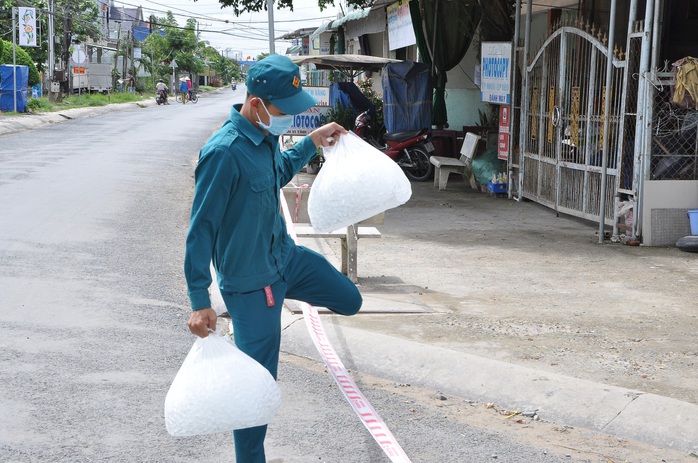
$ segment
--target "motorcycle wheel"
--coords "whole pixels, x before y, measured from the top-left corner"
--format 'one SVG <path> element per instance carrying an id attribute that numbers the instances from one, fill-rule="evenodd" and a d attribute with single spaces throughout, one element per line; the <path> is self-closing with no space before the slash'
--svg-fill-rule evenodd
<path id="1" fill-rule="evenodd" d="M 429 159 L 429 155 L 424 147 L 420 146 L 415 146 L 408 149 L 408 153 L 411 159 L 413 165 L 410 167 L 405 167 L 404 172 L 409 179 L 416 181 L 425 181 L 429 179 L 433 172 L 433 166 Z"/>

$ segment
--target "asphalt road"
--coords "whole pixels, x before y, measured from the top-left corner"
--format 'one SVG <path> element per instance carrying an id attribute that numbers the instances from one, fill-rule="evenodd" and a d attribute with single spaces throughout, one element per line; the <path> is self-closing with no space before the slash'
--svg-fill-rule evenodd
<path id="1" fill-rule="evenodd" d="M 163 404 L 167 389 L 194 340 L 184 324 L 190 313 L 182 274 L 183 248 L 193 183 L 193 169 L 198 149 L 226 117 L 231 103 L 243 99 L 243 89 L 203 95 L 197 105 L 153 107 L 111 112 L 0 137 L 0 421 L 0 462 L 218 462 L 233 461 L 232 436 L 225 434 L 187 438 L 170 438 L 164 427 Z M 621 458 L 631 461 L 682 461 L 682 455 L 584 430 L 512 415 L 509 410 L 407 383 L 397 383 L 391 378 L 352 370 L 359 385 L 414 462 L 508 462 L 606 461 Z M 284 353 L 279 377 L 284 403 L 268 432 L 267 455 L 271 463 L 299 463 L 313 462 L 374 463 L 388 460 L 357 419 L 319 362 Z"/>

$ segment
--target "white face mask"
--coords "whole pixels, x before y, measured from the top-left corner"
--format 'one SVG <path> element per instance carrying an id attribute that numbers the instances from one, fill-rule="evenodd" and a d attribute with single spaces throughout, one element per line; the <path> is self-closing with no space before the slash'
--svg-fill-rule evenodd
<path id="1" fill-rule="evenodd" d="M 269 123 L 268 125 L 262 122 L 257 112 L 258 125 L 263 129 L 276 136 L 280 136 L 288 132 L 288 130 L 292 127 L 294 115 L 275 116 L 270 114 L 261 98 L 260 100 L 263 107 L 269 117 Z"/>

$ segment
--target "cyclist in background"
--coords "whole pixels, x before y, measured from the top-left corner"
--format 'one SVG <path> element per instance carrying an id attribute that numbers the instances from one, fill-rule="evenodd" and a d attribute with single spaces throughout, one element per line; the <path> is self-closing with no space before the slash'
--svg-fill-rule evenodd
<path id="1" fill-rule="evenodd" d="M 185 77 L 188 88 L 187 91 L 187 98 L 190 102 L 192 98 L 192 82 L 190 78 L 189 77 Z"/>
<path id="2" fill-rule="evenodd" d="M 182 103 L 185 104 L 189 96 L 189 86 L 188 86 L 186 78 L 180 78 L 179 90 L 182 96 Z"/>

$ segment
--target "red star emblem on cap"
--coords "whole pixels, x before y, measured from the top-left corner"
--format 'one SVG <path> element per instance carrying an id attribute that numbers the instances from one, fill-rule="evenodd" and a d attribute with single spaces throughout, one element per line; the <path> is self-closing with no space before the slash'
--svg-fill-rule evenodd
<path id="1" fill-rule="evenodd" d="M 300 84 L 300 79 L 298 77 L 294 76 L 292 84 L 294 87 L 298 88 Z"/>

